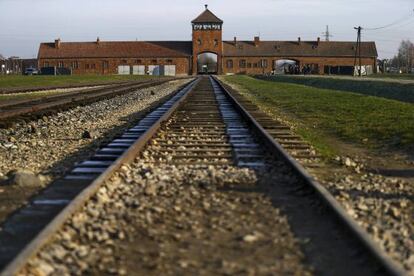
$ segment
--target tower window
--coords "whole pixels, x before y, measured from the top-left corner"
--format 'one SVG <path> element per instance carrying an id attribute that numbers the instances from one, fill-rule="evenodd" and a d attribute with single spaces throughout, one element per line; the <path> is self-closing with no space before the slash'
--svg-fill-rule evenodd
<path id="1" fill-rule="evenodd" d="M 202 43 L 201 39 L 198 39 L 197 42 L 198 45 L 201 45 Z"/>
<path id="2" fill-rule="evenodd" d="M 214 46 L 217 47 L 218 45 L 218 40 L 216 39 L 214 39 Z"/>
<path id="3" fill-rule="evenodd" d="M 226 64 L 227 66 L 227 68 L 233 68 L 233 60 L 227 60 Z"/>

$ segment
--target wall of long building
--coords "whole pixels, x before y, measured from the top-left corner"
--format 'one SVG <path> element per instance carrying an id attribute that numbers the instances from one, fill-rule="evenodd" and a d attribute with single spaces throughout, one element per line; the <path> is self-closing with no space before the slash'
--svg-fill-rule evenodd
<path id="1" fill-rule="evenodd" d="M 191 58 L 159 58 L 155 57 L 149 58 L 143 58 L 137 57 L 135 58 L 104 58 L 100 59 L 94 58 L 67 58 L 63 59 L 49 58 L 39 58 L 38 62 L 39 64 L 39 68 L 46 67 L 60 67 L 72 69 L 72 74 L 77 75 L 95 74 L 100 75 L 118 74 L 119 66 L 124 66 L 126 65 L 131 67 L 131 74 L 133 66 L 145 66 L 145 72 L 147 72 L 150 65 L 175 65 L 176 75 L 188 75 L 190 72 L 190 66 Z"/>
<path id="2" fill-rule="evenodd" d="M 121 65 L 127 65 L 131 67 L 132 74 L 132 67 L 138 65 L 145 66 L 146 73 L 150 65 L 175 65 L 175 75 L 187 75 L 192 74 L 192 63 L 191 58 L 138 58 L 108 58 L 104 59 L 88 58 L 56 59 L 49 59 L 39 58 L 39 68 L 46 67 L 58 67 L 71 68 L 74 75 L 97 74 L 107 75 L 108 74 L 118 74 L 118 67 Z M 305 66 L 311 66 L 314 74 L 327 74 L 331 72 L 335 74 L 333 70 L 336 67 L 354 67 L 354 57 L 223 57 L 218 66 L 222 66 L 222 74 L 267 74 L 272 73 L 275 69 L 275 61 L 287 59 L 296 61 L 301 69 Z M 362 65 L 372 67 L 375 74 L 376 71 L 376 57 L 365 57 L 361 59 Z"/>
<path id="3" fill-rule="evenodd" d="M 288 56 L 286 57 L 223 57 L 222 67 L 223 65 L 223 74 L 268 74 L 275 70 L 275 62 L 279 60 L 295 60 L 299 66 L 300 70 L 305 66 L 310 66 L 313 70 L 313 74 L 327 74 L 338 67 L 354 67 L 354 57 L 300 57 Z M 376 73 L 377 62 L 376 57 L 365 57 L 361 59 L 362 66 L 372 66 L 373 72 Z"/>

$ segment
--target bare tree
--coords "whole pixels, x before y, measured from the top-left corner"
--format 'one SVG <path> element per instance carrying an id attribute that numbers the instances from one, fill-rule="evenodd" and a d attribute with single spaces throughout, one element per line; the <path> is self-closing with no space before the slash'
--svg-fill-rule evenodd
<path id="1" fill-rule="evenodd" d="M 404 72 L 409 73 L 411 73 L 412 70 L 414 65 L 414 44 L 409 40 L 403 40 L 400 44 L 398 51 L 398 54 L 390 61 L 391 65 L 392 66 L 400 69 Z"/>

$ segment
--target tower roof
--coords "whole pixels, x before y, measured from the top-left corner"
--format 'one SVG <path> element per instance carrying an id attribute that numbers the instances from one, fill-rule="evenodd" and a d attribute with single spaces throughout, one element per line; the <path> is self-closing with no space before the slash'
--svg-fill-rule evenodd
<path id="1" fill-rule="evenodd" d="M 192 21 L 191 23 L 223 23 L 223 21 L 211 12 L 207 7 L 207 4 L 204 12 L 200 14 L 197 18 Z"/>

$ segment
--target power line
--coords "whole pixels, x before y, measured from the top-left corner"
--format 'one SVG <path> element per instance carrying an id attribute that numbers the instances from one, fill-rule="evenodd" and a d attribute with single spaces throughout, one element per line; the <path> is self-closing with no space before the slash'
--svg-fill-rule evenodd
<path id="1" fill-rule="evenodd" d="M 413 13 L 411 13 L 407 16 L 404 16 L 404 17 L 397 20 L 396 21 L 386 25 L 380 27 L 372 28 L 362 28 L 367 31 L 372 31 L 384 29 L 392 27 L 398 25 L 402 23 L 406 23 L 405 21 L 414 19 L 413 18 Z M 413 11 L 414 13 L 414 10 Z"/>

